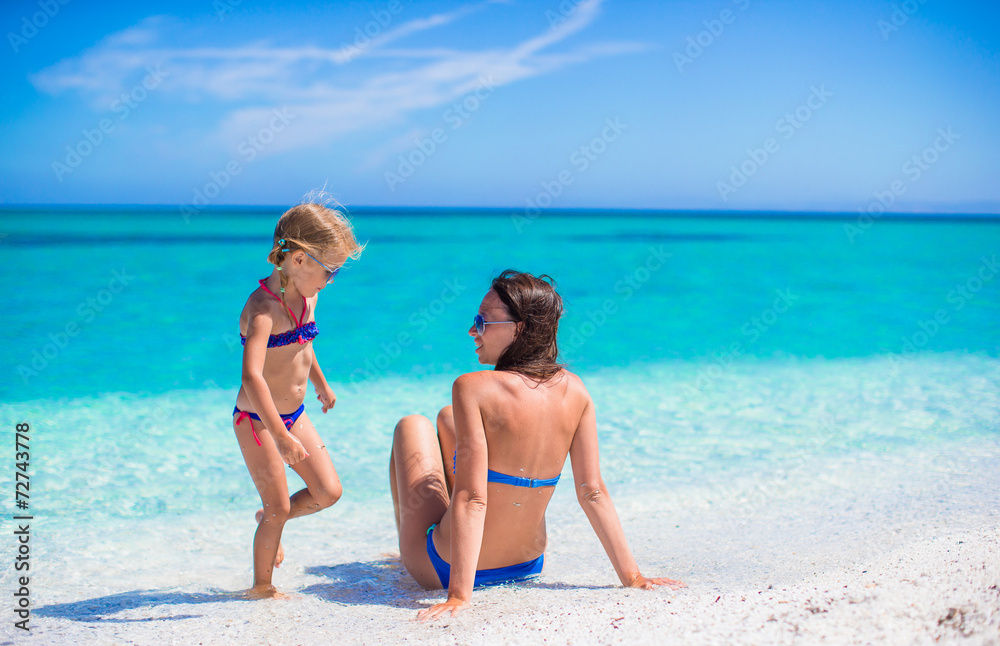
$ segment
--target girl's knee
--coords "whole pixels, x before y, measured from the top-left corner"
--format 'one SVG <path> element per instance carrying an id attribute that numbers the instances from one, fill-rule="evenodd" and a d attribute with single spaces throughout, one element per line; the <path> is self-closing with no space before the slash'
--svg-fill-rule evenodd
<path id="1" fill-rule="evenodd" d="M 263 513 L 260 522 L 277 523 L 282 525 L 290 518 L 291 504 L 289 498 L 278 501 L 270 501 L 264 502 Z"/>
<path id="2" fill-rule="evenodd" d="M 314 500 L 319 504 L 322 509 L 328 508 L 337 502 L 342 497 L 343 491 L 342 484 L 338 481 L 326 487 L 318 496 L 314 496 Z"/>

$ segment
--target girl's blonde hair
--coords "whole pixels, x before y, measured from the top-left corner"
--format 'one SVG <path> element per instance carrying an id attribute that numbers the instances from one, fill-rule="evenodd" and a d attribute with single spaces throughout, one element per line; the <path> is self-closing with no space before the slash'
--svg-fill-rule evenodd
<path id="1" fill-rule="evenodd" d="M 359 258 L 365 246 L 357 241 L 350 222 L 343 213 L 320 203 L 310 202 L 292 207 L 280 217 L 274 231 L 273 246 L 267 258 L 269 262 L 279 267 L 292 252 L 300 249 L 316 258 L 321 258 L 328 252 L 333 251 L 351 259 Z M 288 312 L 294 326 L 296 321 L 284 298 L 284 289 L 287 285 L 288 279 L 284 272 L 279 272 L 282 291 L 281 298 Z"/>

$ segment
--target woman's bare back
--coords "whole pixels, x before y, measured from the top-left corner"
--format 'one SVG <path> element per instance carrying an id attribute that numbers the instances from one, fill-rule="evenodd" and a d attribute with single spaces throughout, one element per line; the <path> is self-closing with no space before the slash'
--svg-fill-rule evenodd
<path id="1" fill-rule="evenodd" d="M 482 419 L 488 450 L 488 469 L 517 478 L 550 479 L 560 475 L 589 396 L 578 377 L 563 369 L 551 379 L 540 383 L 518 373 L 499 371 L 473 373 L 463 377 L 472 377 L 475 383 L 469 405 L 477 407 Z M 478 569 L 501 567 L 534 559 L 544 552 L 546 544 L 544 513 L 554 490 L 553 486 L 525 487 L 487 481 L 487 508 Z M 449 560 L 450 510 L 442 520 L 440 542 L 443 557 Z"/>

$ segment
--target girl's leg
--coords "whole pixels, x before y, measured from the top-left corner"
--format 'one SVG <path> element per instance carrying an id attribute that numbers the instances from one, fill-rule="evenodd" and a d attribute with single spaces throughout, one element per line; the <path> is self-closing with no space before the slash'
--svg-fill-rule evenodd
<path id="1" fill-rule="evenodd" d="M 249 472 L 260 495 L 263 508 L 253 542 L 254 584 L 250 592 L 251 596 L 273 596 L 276 591 L 271 584 L 274 567 L 284 523 L 289 517 L 290 505 L 283 461 L 279 451 L 268 433 L 258 433 L 263 445 L 258 447 L 247 419 L 240 424 L 235 424 L 238 417 L 234 416 L 234 430 Z"/>
<path id="2" fill-rule="evenodd" d="M 405 417 L 396 425 L 390 459 L 390 483 L 396 515 L 401 557 L 404 566 L 419 585 L 429 589 L 440 589 L 441 583 L 426 551 L 426 534 L 429 527 L 439 522 L 447 510 L 449 502 L 440 447 L 430 420 L 420 414 Z"/>
<path id="3" fill-rule="evenodd" d="M 455 453 L 457 443 L 452 405 L 448 405 L 441 409 L 437 417 L 437 428 L 439 441 L 449 493 L 453 490 L 455 477 L 453 470 Z"/>
<path id="4" fill-rule="evenodd" d="M 307 414 L 303 412 L 289 431 L 301 442 L 310 456 L 291 467 L 305 481 L 306 487 L 291 496 L 289 518 L 294 518 L 314 513 L 333 505 L 342 496 L 342 486 L 328 452 Z"/>

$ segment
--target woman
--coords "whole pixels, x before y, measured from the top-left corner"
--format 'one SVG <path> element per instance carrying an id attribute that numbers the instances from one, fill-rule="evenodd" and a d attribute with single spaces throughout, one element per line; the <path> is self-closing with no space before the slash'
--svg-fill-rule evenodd
<path id="1" fill-rule="evenodd" d="M 544 513 L 566 458 L 570 456 L 578 499 L 624 586 L 649 589 L 662 584 L 674 589 L 686 586 L 677 580 L 643 577 L 630 552 L 619 520 L 600 473 L 594 404 L 580 379 L 557 363 L 557 330 L 563 304 L 549 277 L 506 270 L 492 282 L 470 330 L 480 362 L 496 369 L 461 375 L 453 384 L 453 405 L 443 408 L 437 419 L 437 437 L 428 418 L 414 414 L 401 419 L 395 430 L 389 470 L 402 562 L 416 581 L 427 589 L 447 588 L 448 600 L 418 613 L 422 620 L 469 607 L 473 585 L 524 579 L 541 571 L 546 540 Z"/>

